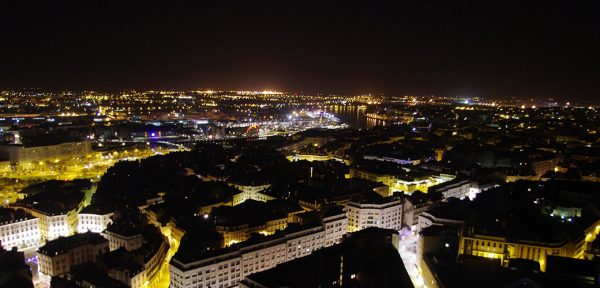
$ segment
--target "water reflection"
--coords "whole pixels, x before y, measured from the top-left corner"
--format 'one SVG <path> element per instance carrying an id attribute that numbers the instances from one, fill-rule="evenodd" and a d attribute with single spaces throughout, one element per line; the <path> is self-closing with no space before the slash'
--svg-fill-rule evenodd
<path id="1" fill-rule="evenodd" d="M 333 105 L 326 107 L 326 111 L 333 113 L 338 117 L 345 123 L 349 125 L 350 127 L 359 129 L 364 128 L 368 128 L 376 126 L 382 126 L 389 125 L 388 121 L 380 120 L 379 119 L 367 118 L 365 114 L 367 109 L 367 106 L 347 105 Z"/>
<path id="2" fill-rule="evenodd" d="M 376 126 L 384 126 L 388 125 L 388 121 L 378 119 L 368 118 L 366 116 L 366 123 L 367 121 L 366 128 L 368 128 Z"/>

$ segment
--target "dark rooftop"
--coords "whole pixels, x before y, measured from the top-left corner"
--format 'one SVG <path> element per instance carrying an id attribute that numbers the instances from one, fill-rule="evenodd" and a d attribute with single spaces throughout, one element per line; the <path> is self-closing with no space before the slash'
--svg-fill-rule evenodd
<path id="1" fill-rule="evenodd" d="M 125 288 L 129 286 L 117 280 L 109 277 L 105 268 L 97 262 L 94 263 L 90 262 L 86 262 L 70 268 L 70 272 L 62 277 L 52 277 L 51 287 L 61 288 L 80 287 L 88 287 L 88 285 L 95 287 Z"/>
<path id="2" fill-rule="evenodd" d="M 313 228 L 321 227 L 319 223 L 312 222 L 306 225 L 300 225 L 296 223 L 292 223 L 284 230 L 279 230 L 272 234 L 266 236 L 258 233 L 252 234 L 250 238 L 245 241 L 223 248 L 217 248 L 213 245 L 206 245 L 201 249 L 188 249 L 192 247 L 198 248 L 196 245 L 190 245 L 188 242 L 198 237 L 182 239 L 181 247 L 186 247 L 186 249 L 180 249 L 173 257 L 173 259 L 183 263 L 190 263 L 238 251 L 242 248 L 260 244 L 270 241 L 283 241 L 285 236 L 294 233 Z"/>
<path id="3" fill-rule="evenodd" d="M 211 214 L 212 217 L 216 217 L 217 225 L 222 226 L 235 226 L 247 224 L 250 225 L 260 225 L 265 223 L 268 221 L 287 217 L 288 213 L 303 211 L 302 208 L 296 203 L 291 201 L 275 200 L 264 202 L 249 199 L 238 205 L 234 206 L 221 206 L 212 209 Z"/>
<path id="4" fill-rule="evenodd" d="M 104 215 L 109 214 L 114 212 L 114 208 L 109 206 L 93 205 L 89 205 L 85 207 L 78 213 L 83 214 L 91 214 Z"/>
<path id="5" fill-rule="evenodd" d="M 84 190 L 90 188 L 90 180 L 75 180 L 71 181 L 48 181 L 35 185 L 42 191 L 17 202 L 13 205 L 19 207 L 23 207 L 37 210 L 48 215 L 58 215 L 63 214 L 78 207 L 78 206 L 85 198 Z"/>
<path id="6" fill-rule="evenodd" d="M 130 237 L 136 235 L 141 235 L 141 231 L 140 227 L 136 227 L 133 223 L 121 221 L 116 221 L 107 226 L 106 231 L 110 231 L 110 232 L 126 237 Z"/>
<path id="7" fill-rule="evenodd" d="M 136 275 L 143 272 L 143 264 L 136 258 L 135 254 L 122 247 L 118 249 L 104 254 L 103 254 L 98 257 L 97 261 L 102 263 L 108 270 L 129 271 L 130 275 Z"/>
<path id="8" fill-rule="evenodd" d="M 25 257 L 23 252 L 19 252 L 15 247 L 11 250 L 4 250 L 0 245 L 0 287 L 6 287 L 33 288 L 32 275 L 29 266 L 25 262 Z"/>
<path id="9" fill-rule="evenodd" d="M 54 240 L 48 242 L 37 250 L 38 252 L 50 256 L 61 254 L 66 252 L 70 249 L 76 247 L 89 244 L 95 245 L 97 244 L 108 243 L 108 241 L 98 233 L 94 233 L 87 231 L 89 232 L 74 235 L 66 237 L 60 237 Z"/>
<path id="10" fill-rule="evenodd" d="M 340 244 L 318 250 L 307 256 L 278 265 L 274 268 L 247 276 L 243 283 L 251 287 L 340 287 L 343 283 L 343 287 L 413 287 L 412 283 L 399 255 L 396 249 L 391 243 L 391 235 L 398 232 L 390 230 L 374 228 L 370 228 L 352 234 Z M 343 272 L 340 276 L 341 260 L 343 256 Z"/>
<path id="11" fill-rule="evenodd" d="M 32 219 L 36 218 L 28 214 L 22 209 L 14 209 L 4 208 L 0 207 L 0 224 L 7 223 L 22 221 Z"/>
<path id="12" fill-rule="evenodd" d="M 83 141 L 83 140 L 66 134 L 66 133 L 57 134 L 57 133 L 48 134 L 44 133 L 44 134 L 33 135 L 27 136 L 22 137 L 21 140 L 22 144 L 18 145 L 17 143 L 15 146 L 33 147 L 43 146 L 58 145 L 64 143 L 70 143 L 74 142 Z"/>

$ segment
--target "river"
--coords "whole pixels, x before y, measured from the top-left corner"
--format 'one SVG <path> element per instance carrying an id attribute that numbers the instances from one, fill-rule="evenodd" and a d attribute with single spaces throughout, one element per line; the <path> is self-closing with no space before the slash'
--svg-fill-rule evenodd
<path id="1" fill-rule="evenodd" d="M 344 123 L 348 124 L 350 127 L 359 129 L 370 128 L 376 126 L 384 126 L 389 124 L 388 122 L 381 120 L 367 118 L 365 114 L 367 109 L 367 106 L 345 105 L 332 105 L 326 107 L 327 111 L 334 114 Z"/>

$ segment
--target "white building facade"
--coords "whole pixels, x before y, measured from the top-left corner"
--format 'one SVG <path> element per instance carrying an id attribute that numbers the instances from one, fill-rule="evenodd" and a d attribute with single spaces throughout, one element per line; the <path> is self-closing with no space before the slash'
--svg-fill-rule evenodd
<path id="1" fill-rule="evenodd" d="M 230 183 L 229 185 L 232 186 L 241 191 L 242 192 L 233 196 L 232 205 L 234 206 L 242 203 L 245 201 L 250 199 L 265 202 L 276 199 L 273 197 L 260 192 L 270 187 L 272 185 L 268 184 L 255 186 L 249 185 L 243 185 Z"/>
<path id="2" fill-rule="evenodd" d="M 456 179 L 451 181 L 434 186 L 430 188 L 430 191 L 435 191 L 440 193 L 443 195 L 444 199 L 451 198 L 463 199 L 468 197 L 470 198 L 475 196 L 472 196 L 471 187 L 477 187 L 475 183 L 468 179 L 464 179 L 460 180 Z"/>
<path id="3" fill-rule="evenodd" d="M 139 233 L 129 235 L 117 233 L 109 230 L 104 230 L 103 236 L 109 241 L 109 245 L 110 251 L 116 250 L 122 247 L 129 251 L 132 251 L 139 248 L 143 245 L 144 241 L 144 237 Z"/>
<path id="4" fill-rule="evenodd" d="M 38 249 L 37 253 L 38 261 L 38 272 L 41 283 L 49 284 L 52 276 L 62 275 L 69 272 L 73 266 L 89 261 L 94 261 L 98 255 L 108 252 L 108 241 L 98 234 L 90 232 L 71 236 L 50 241 Z"/>
<path id="5" fill-rule="evenodd" d="M 215 255 L 184 263 L 175 257 L 170 261 L 170 285 L 175 288 L 192 287 L 236 287 L 245 276 L 272 268 L 278 264 L 308 255 L 318 249 L 338 243 L 345 232 L 347 222 L 342 219 L 346 215 L 323 217 L 323 225 L 305 229 L 274 238 L 268 238 L 263 242 L 246 246 L 241 245 L 239 249 Z"/>
<path id="6" fill-rule="evenodd" d="M 345 208 L 347 213 L 348 223 L 348 232 L 355 232 L 370 227 L 384 228 L 388 229 L 399 230 L 402 228 L 402 213 L 403 205 L 401 199 L 391 198 L 387 198 L 382 203 L 370 203 L 363 201 L 351 201 L 346 204 Z"/>
<path id="7" fill-rule="evenodd" d="M 102 233 L 112 221 L 111 217 L 115 214 L 111 212 L 106 213 L 79 213 L 78 216 L 78 229 L 77 229 L 79 233 L 83 233 L 89 231 L 96 233 Z"/>
<path id="8" fill-rule="evenodd" d="M 39 223 L 38 219 L 30 216 L 28 217 L 1 222 L 0 223 L 0 243 L 5 250 L 9 250 L 14 247 L 22 248 L 31 247 L 39 244 L 41 239 Z"/>
<path id="9" fill-rule="evenodd" d="M 36 163 L 40 161 L 84 157 L 92 152 L 91 146 L 91 142 L 87 141 L 76 141 L 74 142 L 67 142 L 54 145 L 34 146 L 29 147 L 22 145 L 4 145 L 0 146 L 0 155 L 7 159 L 12 163 L 17 163 L 21 164 L 30 163 Z"/>

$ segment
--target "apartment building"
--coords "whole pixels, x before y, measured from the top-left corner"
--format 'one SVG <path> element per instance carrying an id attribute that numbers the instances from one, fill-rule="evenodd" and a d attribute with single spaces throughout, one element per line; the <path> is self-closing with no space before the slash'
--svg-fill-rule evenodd
<path id="1" fill-rule="evenodd" d="M 403 206 L 402 199 L 393 197 L 377 198 L 373 197 L 369 199 L 358 199 L 352 200 L 345 205 L 345 209 L 347 213 L 348 223 L 348 232 L 355 232 L 370 227 L 384 228 L 388 229 L 399 230 L 402 228 L 402 214 Z"/>
<path id="2" fill-rule="evenodd" d="M 62 237 L 48 242 L 37 250 L 39 275 L 42 283 L 49 283 L 51 277 L 61 275 L 69 272 L 71 267 L 89 261 L 95 261 L 98 255 L 108 252 L 109 246 L 107 240 L 99 234 L 90 232 L 77 234 L 67 237 Z"/>
<path id="3" fill-rule="evenodd" d="M 178 252 L 172 259 L 170 263 L 171 286 L 176 288 L 191 287 L 235 287 L 245 276 L 272 268 L 279 264 L 308 255 L 318 249 L 332 245 L 340 241 L 346 230 L 345 223 L 345 213 L 342 211 L 336 215 L 325 215 L 317 225 L 291 226 L 284 231 L 280 231 L 272 235 L 253 238 L 233 246 L 198 254 L 185 254 Z"/>
<path id="4" fill-rule="evenodd" d="M 92 206 L 87 206 L 81 210 L 78 214 L 78 222 L 77 231 L 81 233 L 89 231 L 96 233 L 102 233 L 107 227 L 107 226 L 113 222 L 111 218 L 115 213 L 110 209 L 100 207 Z"/>
<path id="5" fill-rule="evenodd" d="M 0 208 L 0 244 L 5 250 L 9 250 L 14 247 L 20 248 L 31 247 L 40 243 L 41 238 L 40 233 L 39 220 L 31 215 L 27 214 L 24 210 L 20 209 L 16 210 L 4 208 Z"/>

